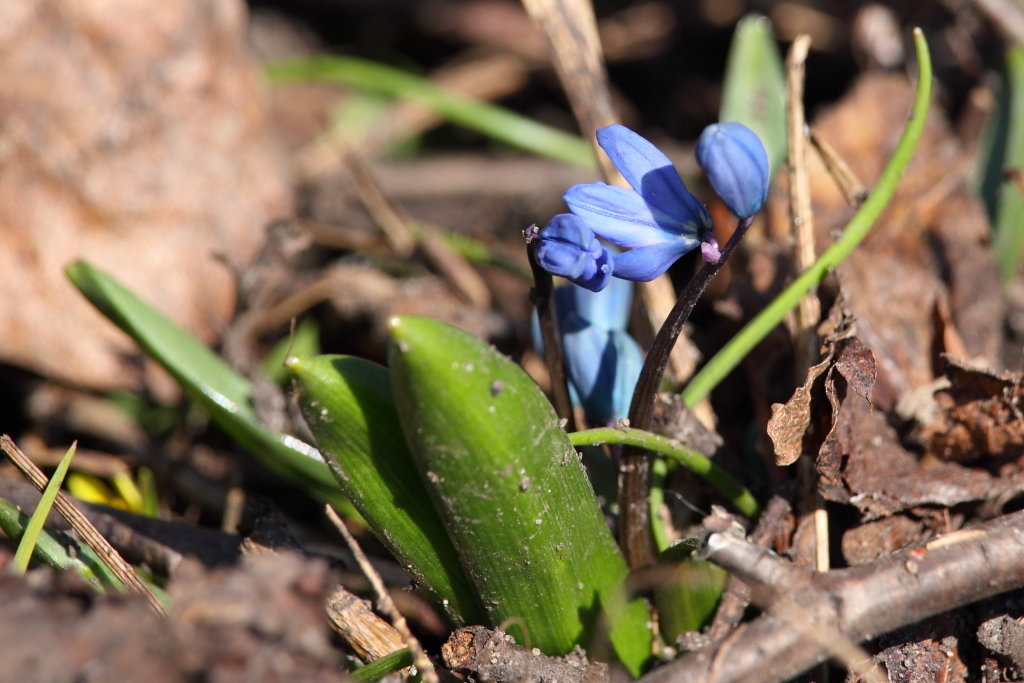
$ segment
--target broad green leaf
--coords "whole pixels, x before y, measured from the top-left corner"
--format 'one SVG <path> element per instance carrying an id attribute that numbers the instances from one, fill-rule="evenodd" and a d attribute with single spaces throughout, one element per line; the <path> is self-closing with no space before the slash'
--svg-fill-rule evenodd
<path id="1" fill-rule="evenodd" d="M 69 265 L 66 271 L 70 280 L 97 309 L 135 340 L 144 351 L 158 362 L 180 383 L 186 394 L 203 408 L 220 428 L 273 471 L 319 500 L 347 509 L 349 505 L 316 449 L 296 438 L 271 432 L 262 426 L 250 404 L 252 389 L 249 381 L 233 370 L 209 348 L 134 295 L 109 275 L 85 262 L 79 261 Z"/>
<path id="2" fill-rule="evenodd" d="M 483 623 L 484 618 L 470 583 L 463 572 L 456 552 L 406 446 L 392 398 L 388 370 L 364 359 L 342 356 L 321 356 L 305 359 L 292 356 L 285 362 L 298 383 L 300 407 L 342 490 L 381 540 L 455 625 Z"/>
<path id="3" fill-rule="evenodd" d="M 769 20 L 760 15 L 748 15 L 737 24 L 726 64 L 719 118 L 723 121 L 736 121 L 744 124 L 758 134 L 764 144 L 773 176 L 787 155 L 786 113 L 786 82 L 782 56 Z"/>
<path id="4" fill-rule="evenodd" d="M 403 429 L 415 460 L 493 627 L 501 625 L 521 643 L 550 654 L 564 654 L 580 643 L 586 648 L 597 633 L 602 610 L 611 626 L 610 639 L 617 658 L 636 676 L 650 657 L 649 612 L 639 599 L 627 604 L 622 591 L 628 568 L 604 520 L 583 468 L 554 411 L 536 385 L 518 366 L 472 335 L 437 320 L 408 316 L 393 319 L 389 356 L 393 392 Z"/>
<path id="5" fill-rule="evenodd" d="M 269 80 L 275 84 L 299 81 L 322 81 L 340 83 L 418 102 L 430 108 L 453 123 L 469 128 L 504 143 L 538 155 L 589 169 L 596 168 L 596 160 L 590 144 L 582 138 L 534 121 L 501 107 L 445 90 L 427 79 L 387 65 L 353 57 L 319 56 L 271 64 L 265 69 Z"/>

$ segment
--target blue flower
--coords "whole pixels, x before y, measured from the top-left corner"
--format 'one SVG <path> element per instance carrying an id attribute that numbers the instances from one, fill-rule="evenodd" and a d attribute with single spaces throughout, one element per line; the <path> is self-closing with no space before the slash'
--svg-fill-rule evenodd
<path id="1" fill-rule="evenodd" d="M 570 214 L 559 214 L 533 238 L 539 240 L 535 253 L 538 263 L 548 272 L 566 278 L 578 285 L 592 291 L 599 291 L 607 285 L 612 273 L 611 255 L 607 248 L 600 243 L 585 222 L 579 218 Z"/>
<path id="2" fill-rule="evenodd" d="M 597 130 L 597 140 L 633 190 L 600 183 L 583 184 L 572 187 L 563 197 L 573 214 L 585 219 L 591 230 L 602 238 L 630 250 L 612 256 L 612 272 L 615 277 L 637 281 L 649 281 L 665 272 L 676 260 L 702 243 L 711 241 L 711 220 L 706 208 L 685 186 L 669 159 L 651 143 L 622 125 L 611 125 Z"/>
<path id="3" fill-rule="evenodd" d="M 639 346 L 626 332 L 632 296 L 632 284 L 622 280 L 612 280 L 607 289 L 596 293 L 574 286 L 558 287 L 554 293 L 557 319 L 564 349 L 570 393 L 573 403 L 582 407 L 587 421 L 594 425 L 605 424 L 627 416 L 632 396 L 643 362 L 643 354 Z M 543 354 L 539 325 L 534 315 L 533 326 L 534 346 Z"/>
<path id="4" fill-rule="evenodd" d="M 696 156 L 698 163 L 706 173 L 713 188 L 733 213 L 740 218 L 748 218 L 758 211 L 767 198 L 769 179 L 769 164 L 767 154 L 758 136 L 744 125 L 735 121 L 709 125 L 699 137 L 696 149 Z"/>

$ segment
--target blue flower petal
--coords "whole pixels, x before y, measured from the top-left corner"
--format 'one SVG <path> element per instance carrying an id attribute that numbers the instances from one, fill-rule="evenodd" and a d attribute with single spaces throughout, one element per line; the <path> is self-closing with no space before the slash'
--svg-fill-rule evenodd
<path id="1" fill-rule="evenodd" d="M 540 231 L 535 255 L 539 264 L 550 273 L 564 277 L 581 286 L 594 291 L 599 291 L 606 286 L 611 276 L 610 253 L 596 238 L 583 220 L 571 214 L 560 214 Z"/>
<path id="2" fill-rule="evenodd" d="M 611 393 L 611 408 L 608 414 L 602 420 L 606 422 L 627 417 L 632 398 L 644 361 L 644 355 L 638 343 L 626 331 L 612 330 L 609 334 L 609 342 L 614 346 L 616 358 L 616 370 Z"/>
<path id="3" fill-rule="evenodd" d="M 589 323 L 605 330 L 625 330 L 629 323 L 632 301 L 633 283 L 613 277 L 603 291 L 595 292 L 579 288 L 572 288 L 573 301 L 571 305 L 577 314 Z"/>
<path id="4" fill-rule="evenodd" d="M 704 205 L 686 188 L 671 161 L 649 141 L 622 125 L 616 124 L 598 129 L 596 135 L 600 145 L 626 180 L 656 212 L 673 217 L 675 224 L 699 223 L 705 227 L 710 226 L 710 217 Z"/>
<path id="5" fill-rule="evenodd" d="M 700 242 L 696 239 L 679 239 L 672 242 L 666 242 L 639 248 L 613 255 L 613 272 L 616 277 L 628 280 L 639 281 L 650 281 L 664 273 L 674 262 L 684 254 L 697 247 Z"/>
<path id="6" fill-rule="evenodd" d="M 698 226 L 692 222 L 686 225 L 650 206 L 637 192 L 603 183 L 576 184 L 563 195 L 564 200 L 574 214 L 586 220 L 591 229 L 600 236 L 620 246 L 632 248 L 645 246 L 672 239 L 681 234 L 697 235 Z"/>

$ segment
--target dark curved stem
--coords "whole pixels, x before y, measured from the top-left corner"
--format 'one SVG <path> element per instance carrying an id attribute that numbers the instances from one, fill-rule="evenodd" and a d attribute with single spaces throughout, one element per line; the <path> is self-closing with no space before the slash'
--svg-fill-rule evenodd
<path id="1" fill-rule="evenodd" d="M 544 349 L 544 358 L 551 383 L 552 401 L 559 418 L 566 420 L 565 428 L 569 431 L 576 431 L 573 409 L 566 382 L 563 351 L 554 310 L 553 285 L 552 276 L 539 265 L 535 254 L 537 243 L 532 234 L 524 231 L 527 241 L 527 252 L 535 284 L 530 293 L 531 302 L 536 306 Z"/>
<path id="2" fill-rule="evenodd" d="M 632 399 L 629 412 L 630 427 L 645 430 L 650 430 L 657 394 L 673 347 L 696 303 L 714 276 L 726 262 L 752 221 L 752 218 L 741 219 L 725 247 L 717 264 L 705 263 L 685 287 L 655 338 L 641 371 Z M 620 462 L 619 517 L 619 542 L 630 567 L 637 568 L 653 564 L 654 554 L 648 510 L 648 486 L 649 464 L 647 450 L 632 447 L 625 447 Z"/>

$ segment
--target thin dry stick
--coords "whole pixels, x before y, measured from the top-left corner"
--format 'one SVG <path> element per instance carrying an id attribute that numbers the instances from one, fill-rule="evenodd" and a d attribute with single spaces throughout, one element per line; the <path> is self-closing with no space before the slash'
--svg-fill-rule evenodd
<path id="1" fill-rule="evenodd" d="M 67 495 L 59 491 L 53 504 L 58 511 L 112 572 L 131 591 L 145 597 L 151 609 L 161 616 L 166 615 L 166 610 L 154 594 L 134 572 L 132 568 L 97 530 L 92 524 L 75 506 Z M 4 434 L 0 438 L 0 447 L 28 480 L 41 492 L 47 485 L 47 477 L 18 447 L 8 435 Z"/>
<path id="2" fill-rule="evenodd" d="M 787 117 L 789 166 L 790 172 L 789 201 L 796 246 L 796 269 L 802 273 L 815 262 L 814 226 L 806 161 L 807 144 L 805 115 L 803 101 L 806 60 L 811 42 L 810 35 L 802 34 L 793 42 L 787 58 L 788 86 Z M 812 289 L 799 303 L 796 313 L 797 377 L 802 376 L 816 362 L 818 342 L 816 329 L 821 313 L 816 291 Z M 815 566 L 818 571 L 827 571 L 829 566 L 828 520 L 824 505 L 813 490 L 809 496 L 813 502 L 813 516 L 815 532 Z M 814 468 L 805 466 L 800 469 L 800 475 L 814 477 Z"/>
<path id="3" fill-rule="evenodd" d="M 865 201 L 868 195 L 868 190 L 846 162 L 839 156 L 835 149 L 817 134 L 814 130 L 810 129 L 809 136 L 811 147 L 823 164 L 849 205 L 856 209 Z"/>
<path id="4" fill-rule="evenodd" d="M 381 228 L 397 256 L 404 258 L 410 256 L 418 242 L 426 259 L 437 269 L 467 302 L 481 308 L 489 308 L 491 301 L 490 291 L 482 277 L 464 258 L 447 246 L 434 227 L 428 226 L 419 226 L 387 196 L 373 172 L 357 152 L 349 150 L 345 157 L 346 164 L 360 200 L 366 209 Z M 415 234 L 418 227 L 421 234 L 418 240 Z"/>
<path id="5" fill-rule="evenodd" d="M 803 272 L 815 262 L 814 226 L 806 161 L 807 145 L 805 115 L 803 103 L 805 64 L 811 40 L 808 34 L 801 34 L 794 41 L 787 58 L 788 87 L 787 115 L 789 168 L 790 172 L 789 193 L 789 203 L 796 246 L 795 263 L 797 272 Z M 800 301 L 797 311 L 797 377 L 803 376 L 816 359 L 818 346 L 815 331 L 820 318 L 820 305 L 814 289 Z"/>
<path id="6" fill-rule="evenodd" d="M 387 591 L 382 579 L 372 566 L 356 540 L 349 531 L 341 518 L 331 506 L 327 505 L 325 509 L 327 516 L 344 538 L 357 562 L 371 584 L 378 597 L 378 607 L 391 621 L 395 628 L 402 636 L 413 655 L 413 661 L 424 680 L 428 683 L 441 683 L 433 665 L 420 644 L 410 630 L 404 617 L 398 610 Z"/>

